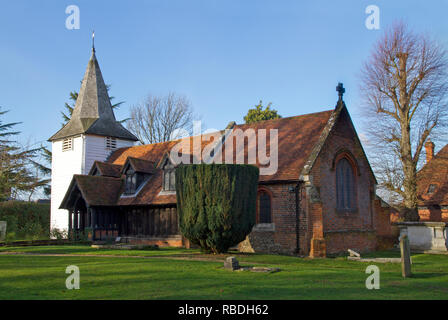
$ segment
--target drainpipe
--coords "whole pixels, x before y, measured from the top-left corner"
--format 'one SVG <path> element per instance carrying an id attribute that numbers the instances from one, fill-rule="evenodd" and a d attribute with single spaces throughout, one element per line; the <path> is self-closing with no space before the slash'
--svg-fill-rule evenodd
<path id="1" fill-rule="evenodd" d="M 303 182 L 304 181 L 299 181 L 295 188 L 295 199 L 296 209 L 295 207 L 296 213 L 296 251 L 295 249 L 296 254 L 300 254 L 300 213 L 301 189 Z"/>

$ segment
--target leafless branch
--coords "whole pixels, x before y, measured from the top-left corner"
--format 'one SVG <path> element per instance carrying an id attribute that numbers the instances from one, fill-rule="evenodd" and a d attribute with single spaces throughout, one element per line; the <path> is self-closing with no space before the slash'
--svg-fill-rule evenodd
<path id="1" fill-rule="evenodd" d="M 148 144 L 167 141 L 181 137 L 176 135 L 176 129 L 182 128 L 191 134 L 194 116 L 193 110 L 189 102 L 185 96 L 178 95 L 174 93 L 170 93 L 163 97 L 148 95 L 145 101 L 131 108 L 130 118 L 127 123 L 128 129 L 134 133 L 139 138 L 142 143 Z"/>
<path id="2" fill-rule="evenodd" d="M 402 197 L 404 207 L 415 210 L 417 206 L 416 187 L 416 176 L 423 147 L 429 136 L 433 140 L 443 141 L 445 136 L 441 134 L 446 127 L 448 112 L 447 104 L 448 92 L 448 63 L 446 50 L 434 40 L 427 35 L 418 34 L 413 32 L 403 23 L 397 23 L 386 31 L 384 35 L 376 44 L 370 58 L 364 65 L 361 72 L 361 89 L 364 99 L 363 114 L 368 123 L 367 133 L 370 143 L 369 150 L 377 155 L 373 157 L 376 161 L 371 161 L 378 175 L 381 186 Z"/>

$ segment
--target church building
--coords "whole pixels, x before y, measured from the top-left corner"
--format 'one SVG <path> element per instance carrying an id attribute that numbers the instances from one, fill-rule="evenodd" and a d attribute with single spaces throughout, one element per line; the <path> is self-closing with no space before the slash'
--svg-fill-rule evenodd
<path id="1" fill-rule="evenodd" d="M 444 222 L 448 222 L 448 145 L 445 145 L 435 156 L 434 151 L 435 144 L 430 139 L 425 143 L 426 159 L 425 165 L 421 168 L 417 174 L 417 188 L 418 210 L 421 221 Z"/>
<path id="2" fill-rule="evenodd" d="M 96 57 L 93 52 L 86 71 L 72 117 L 69 123 L 50 138 L 53 150 L 52 192 L 51 215 L 52 227 L 64 228 L 72 232 L 86 232 L 93 241 L 115 240 L 118 236 L 122 242 L 154 244 L 170 246 L 189 246 L 188 240 L 183 238 L 178 228 L 174 171 L 178 163 L 173 160 L 173 150 L 183 142 L 193 142 L 199 138 L 199 151 L 210 150 L 214 158 L 225 153 L 218 141 L 233 138 L 236 132 L 243 133 L 243 148 L 232 150 L 232 160 L 235 164 L 239 155 L 261 168 L 266 166 L 266 157 L 261 157 L 259 143 L 251 143 L 249 137 L 253 135 L 260 141 L 262 133 L 269 133 L 267 138 L 268 158 L 277 152 L 276 170 L 260 175 L 258 188 L 256 224 L 246 240 L 238 245 L 240 251 L 295 254 L 320 257 L 345 251 L 349 248 L 360 251 L 375 250 L 391 237 L 390 208 L 375 194 L 376 180 L 343 100 L 344 87 L 338 86 L 339 98 L 335 107 L 326 111 L 248 124 L 231 124 L 217 135 L 207 135 L 147 145 L 133 145 L 138 139 L 116 121 Z M 183 148 L 180 154 L 186 155 L 188 159 L 194 158 L 194 150 Z"/>

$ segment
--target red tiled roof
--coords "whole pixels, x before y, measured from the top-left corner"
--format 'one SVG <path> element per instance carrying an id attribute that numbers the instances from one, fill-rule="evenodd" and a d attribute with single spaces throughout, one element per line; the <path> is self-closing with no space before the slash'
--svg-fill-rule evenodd
<path id="1" fill-rule="evenodd" d="M 298 116 L 265 121 L 249 124 L 235 125 L 231 132 L 235 133 L 238 128 L 244 131 L 248 129 L 253 129 L 258 141 L 259 129 L 265 129 L 267 137 L 266 148 L 269 158 L 270 142 L 270 129 L 278 129 L 278 171 L 271 175 L 260 175 L 260 182 L 287 181 L 297 181 L 303 168 L 316 145 L 324 135 L 322 134 L 327 125 L 334 110 L 326 111 Z M 101 180 L 93 180 L 88 177 L 76 178 L 81 190 L 91 203 L 95 205 L 109 205 L 113 203 L 117 205 L 159 205 L 176 203 L 176 195 L 171 193 L 161 193 L 162 189 L 163 170 L 153 167 L 152 176 L 142 188 L 135 197 L 123 196 L 119 197 L 119 190 L 122 190 L 122 180 L 115 178 L 111 186 L 105 186 Z M 118 149 L 111 154 L 107 162 L 115 168 L 122 167 L 127 161 L 131 161 L 133 165 L 147 169 L 151 165 L 159 164 L 175 145 L 182 140 L 176 140 L 167 142 L 129 147 Z M 257 145 L 249 145 L 245 139 L 244 150 L 233 150 L 235 162 L 238 154 L 244 153 L 244 159 L 247 164 L 248 151 L 257 151 Z M 210 138 L 214 134 L 202 135 L 201 150 L 215 141 Z M 184 138 L 190 140 L 190 148 L 187 152 L 192 160 L 193 148 L 193 140 L 199 136 Z M 260 161 L 256 152 L 256 165 L 260 167 Z M 222 149 L 222 154 L 225 155 L 225 143 Z M 225 132 L 220 130 L 219 135 Z"/>
<path id="2" fill-rule="evenodd" d="M 302 169 L 319 139 L 323 130 L 328 122 L 333 110 L 309 114 L 305 115 L 259 122 L 251 124 L 236 125 L 234 129 L 238 129 L 245 130 L 250 128 L 255 130 L 258 139 L 258 130 L 263 129 L 268 133 L 270 129 L 278 129 L 278 169 L 276 173 L 271 175 L 260 176 L 260 182 L 291 180 L 298 180 Z M 267 150 L 269 150 L 270 140 L 267 138 Z M 245 147 L 245 155 L 247 158 L 247 144 Z M 257 166 L 259 160 L 257 155 Z"/>
<path id="3" fill-rule="evenodd" d="M 142 159 L 132 157 L 128 157 L 128 161 L 131 166 L 134 170 L 136 172 L 147 173 L 151 174 L 155 172 L 156 168 L 155 162 Z"/>
<path id="4" fill-rule="evenodd" d="M 112 206 L 117 205 L 117 201 L 123 190 L 123 179 L 119 178 L 101 176 L 81 175 L 74 175 L 69 188 L 61 204 L 60 208 L 67 209 L 70 207 L 69 203 L 73 197 L 73 193 L 79 191 L 82 195 L 83 199 L 86 201 L 87 205 L 94 206 Z"/>
<path id="5" fill-rule="evenodd" d="M 123 148 L 118 149 L 111 154 L 107 162 L 119 165 L 124 165 L 128 157 L 138 158 L 156 163 L 158 163 L 162 156 L 172 148 L 178 141 L 168 141 L 170 142 L 165 142 L 153 144 L 135 146 L 131 147 Z"/>
<path id="6" fill-rule="evenodd" d="M 310 154 L 319 139 L 333 112 L 331 110 L 322 112 L 286 118 L 264 121 L 251 124 L 236 125 L 232 131 L 239 130 L 254 129 L 257 138 L 260 129 L 265 129 L 268 137 L 266 149 L 270 151 L 269 129 L 278 129 L 278 171 L 272 175 L 260 175 L 260 182 L 298 180 L 300 173 Z M 118 149 L 109 158 L 107 162 L 122 166 L 128 158 L 140 159 L 155 163 L 159 163 L 163 158 L 180 140 Z M 176 196 L 172 194 L 161 194 L 163 173 L 158 168 L 151 178 L 135 197 L 121 197 L 118 204 L 123 205 L 158 204 L 176 203 Z M 210 138 L 213 134 L 202 136 L 201 150 L 214 141 Z M 256 148 L 256 144 L 249 147 L 246 140 L 244 148 L 245 161 L 247 162 L 248 148 Z M 193 137 L 189 137 L 190 141 L 189 155 L 193 153 Z M 240 154 L 244 150 L 234 150 L 234 162 L 237 154 Z M 259 166 L 258 154 L 255 165 Z M 223 145 L 223 154 L 225 154 L 225 149 Z"/>
<path id="7" fill-rule="evenodd" d="M 417 174 L 417 189 L 418 201 L 420 206 L 437 205 L 448 205 L 448 145 L 446 145 L 426 164 L 423 167 Z M 428 193 L 428 189 L 432 183 L 436 186 L 433 193 Z"/>
<path id="8" fill-rule="evenodd" d="M 233 133 L 237 129 L 245 130 L 248 129 L 254 129 L 257 137 L 260 129 L 265 129 L 268 136 L 266 150 L 270 149 L 269 129 L 278 129 L 278 169 L 275 174 L 268 176 L 260 176 L 260 181 L 289 180 L 298 180 L 300 172 L 308 158 L 314 146 L 317 142 L 333 111 L 333 110 L 321 112 L 286 118 L 258 122 L 251 124 L 236 125 L 233 129 Z M 110 163 L 123 165 L 128 157 L 132 157 L 159 163 L 165 154 L 170 151 L 173 146 L 180 142 L 180 140 L 174 141 L 123 148 L 116 151 L 109 157 L 108 162 Z M 210 135 L 204 135 L 201 144 L 201 151 L 209 144 L 215 142 L 207 140 Z M 246 161 L 247 161 L 248 147 L 246 140 L 244 151 Z M 189 154 L 193 154 L 193 143 L 190 143 L 190 150 Z M 242 150 L 234 150 L 234 162 L 236 154 L 242 152 Z M 257 154 L 257 166 L 259 166 L 259 160 Z M 255 144 L 249 148 L 256 148 Z M 190 141 L 192 141 L 193 137 L 189 137 Z M 226 151 L 223 146 L 223 153 Z"/>
<path id="9" fill-rule="evenodd" d="M 122 167 L 121 165 L 117 165 L 110 163 L 98 161 L 95 161 L 89 173 L 89 176 L 93 174 L 94 169 L 97 169 L 99 173 L 101 176 L 116 177 L 121 177 L 121 171 Z"/>
<path id="10" fill-rule="evenodd" d="M 123 196 L 118 200 L 118 205 L 145 205 L 150 204 L 154 205 L 175 204 L 176 202 L 176 195 L 173 193 L 161 193 L 162 189 L 163 170 L 157 168 L 154 173 L 135 197 Z"/>

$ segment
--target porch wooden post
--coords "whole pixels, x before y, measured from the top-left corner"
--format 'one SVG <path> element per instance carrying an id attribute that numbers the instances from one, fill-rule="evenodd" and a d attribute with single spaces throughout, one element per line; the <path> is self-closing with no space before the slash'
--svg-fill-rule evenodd
<path id="1" fill-rule="evenodd" d="M 84 218 L 85 218 L 84 213 L 83 211 L 79 210 L 79 228 L 81 232 L 84 231 L 84 221 L 85 223 Z"/>
<path id="2" fill-rule="evenodd" d="M 96 238 L 95 237 L 96 233 L 97 221 L 97 217 L 96 210 L 94 208 L 90 208 L 91 214 L 91 224 L 90 226 L 92 230 L 92 240 L 93 242 Z"/>
<path id="3" fill-rule="evenodd" d="M 171 235 L 177 234 L 177 219 L 175 210 L 177 209 L 173 208 L 170 208 L 170 227 Z"/>
<path id="4" fill-rule="evenodd" d="M 78 232 L 79 224 L 79 213 L 77 209 L 77 207 L 75 207 L 74 218 L 74 228 L 75 232 Z"/>
<path id="5" fill-rule="evenodd" d="M 87 207 L 86 212 L 86 227 L 90 227 L 91 225 L 91 214 L 90 207 Z"/>
<path id="6" fill-rule="evenodd" d="M 155 210 L 153 209 L 149 209 L 149 234 L 150 236 L 154 236 L 155 232 Z"/>
<path id="7" fill-rule="evenodd" d="M 160 236 L 160 228 L 161 230 L 160 221 L 161 223 L 160 214 L 160 208 L 156 208 L 155 211 L 155 224 L 154 222 L 155 230 L 155 236 Z"/>
<path id="8" fill-rule="evenodd" d="M 68 221 L 69 219 L 68 224 L 68 232 L 69 230 L 68 236 L 70 237 L 72 233 L 73 229 L 73 210 L 69 210 Z"/>
<path id="9" fill-rule="evenodd" d="M 75 239 L 77 239 L 77 235 L 79 227 L 79 209 L 78 211 L 79 205 L 79 200 L 80 196 L 79 194 L 75 202 L 74 203 L 74 219 L 73 223 L 74 233 Z"/>

